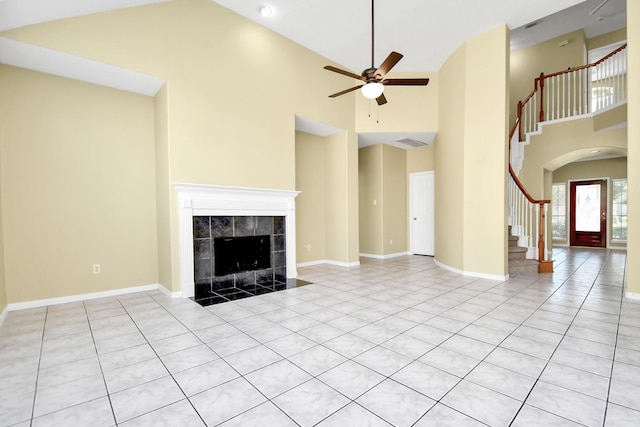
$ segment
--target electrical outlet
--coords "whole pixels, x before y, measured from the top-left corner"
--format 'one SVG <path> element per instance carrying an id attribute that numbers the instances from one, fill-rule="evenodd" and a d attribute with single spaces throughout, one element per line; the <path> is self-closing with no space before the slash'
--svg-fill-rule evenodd
<path id="1" fill-rule="evenodd" d="M 390 245 L 393 245 L 393 239 L 390 239 L 389 242 Z"/>
<path id="2" fill-rule="evenodd" d="M 100 274 L 101 272 L 101 265 L 99 264 L 93 264 L 92 269 L 93 274 Z"/>
<path id="3" fill-rule="evenodd" d="M 306 251 L 311 251 L 311 244 L 308 244 L 304 245 L 305 252 Z"/>

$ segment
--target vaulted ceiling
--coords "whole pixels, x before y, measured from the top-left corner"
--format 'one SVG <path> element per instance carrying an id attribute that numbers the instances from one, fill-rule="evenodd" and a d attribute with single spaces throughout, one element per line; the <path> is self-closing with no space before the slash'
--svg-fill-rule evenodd
<path id="1" fill-rule="evenodd" d="M 371 0 L 211 0 L 300 44 L 357 73 L 373 65 L 377 66 L 393 50 L 405 55 L 393 70 L 399 72 L 437 72 L 442 64 L 464 41 L 504 23 L 511 29 L 511 50 L 529 46 L 582 28 L 588 38 L 626 27 L 626 0 L 375 0 L 375 40 L 374 65 L 371 60 Z M 26 68 L 152 96 L 165 82 L 158 78 L 2 37 L 3 31 L 35 24 L 118 9 L 171 1 L 208 1 L 198 0 L 0 0 L 0 63 Z M 269 16 L 263 16 L 259 10 L 266 5 L 274 12 Z M 421 135 L 421 140 L 432 140 L 434 135 Z M 372 141 L 379 139 L 380 135 L 373 135 Z"/>
<path id="2" fill-rule="evenodd" d="M 588 38 L 624 27 L 626 23 L 626 0 L 385 0 L 376 0 L 375 5 L 375 62 L 381 62 L 391 50 L 395 50 L 406 55 L 393 71 L 437 71 L 448 56 L 466 40 L 503 23 L 507 24 L 512 31 L 512 48 L 522 48 L 579 29 L 584 29 Z M 359 72 L 371 65 L 371 0 L 211 0 L 289 38 L 351 70 Z M 170 0 L 0 0 L 0 31 L 50 21 L 122 8 L 138 6 Z M 274 12 L 266 18 L 258 12 L 261 6 L 269 6 Z"/>

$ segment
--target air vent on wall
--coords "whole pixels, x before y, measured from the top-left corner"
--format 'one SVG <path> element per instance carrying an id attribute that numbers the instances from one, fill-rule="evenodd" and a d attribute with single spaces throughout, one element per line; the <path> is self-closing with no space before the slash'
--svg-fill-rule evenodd
<path id="1" fill-rule="evenodd" d="M 428 144 L 417 140 L 405 137 L 397 140 L 394 142 L 398 143 L 413 147 L 420 147 L 428 145 Z"/>

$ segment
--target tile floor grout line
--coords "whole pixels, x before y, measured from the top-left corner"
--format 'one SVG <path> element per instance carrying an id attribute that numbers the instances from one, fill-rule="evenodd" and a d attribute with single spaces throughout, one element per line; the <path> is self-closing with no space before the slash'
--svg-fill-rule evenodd
<path id="1" fill-rule="evenodd" d="M 92 341 L 96 355 L 96 357 L 104 385 L 106 394 L 111 412 L 116 427 L 118 423 L 113 406 L 113 404 L 107 383 L 106 378 L 104 374 L 104 369 L 100 360 L 96 343 L 95 338 L 94 332 L 90 321 L 85 302 L 83 300 L 83 308 L 86 316 L 90 334 L 91 334 Z M 118 299 L 118 303 L 121 304 L 119 300 Z"/>
<path id="2" fill-rule="evenodd" d="M 44 347 L 45 336 L 46 330 L 46 324 L 48 316 L 49 310 L 49 306 L 46 307 L 42 327 L 42 334 L 40 344 L 40 348 L 37 367 L 36 372 L 36 379 L 34 387 L 34 393 L 31 412 L 31 417 L 29 421 L 29 425 L 32 426 L 35 415 L 35 408 L 38 390 L 38 384 L 40 373 L 40 369 Z"/>
<path id="3" fill-rule="evenodd" d="M 620 327 L 622 315 L 622 311 L 624 306 L 624 295 L 625 291 L 623 286 L 621 290 L 618 315 L 615 338 L 613 349 L 612 360 L 609 379 L 608 388 L 607 386 L 606 402 L 603 420 L 603 426 L 605 424 L 610 402 L 609 398 L 610 396 L 612 384 L 614 379 L 613 376 L 613 372 L 615 367 L 616 359 L 616 353 L 618 346 L 618 341 L 620 333 Z M 625 269 L 622 280 L 623 284 L 625 281 L 626 273 L 626 269 Z"/>

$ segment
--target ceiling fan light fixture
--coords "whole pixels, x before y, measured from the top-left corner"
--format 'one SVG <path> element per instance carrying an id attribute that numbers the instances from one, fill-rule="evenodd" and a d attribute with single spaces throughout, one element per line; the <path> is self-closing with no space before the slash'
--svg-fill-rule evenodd
<path id="1" fill-rule="evenodd" d="M 378 82 L 371 82 L 366 84 L 361 87 L 361 91 L 364 96 L 369 99 L 375 99 L 379 97 L 383 93 L 384 89 L 384 85 Z"/>

